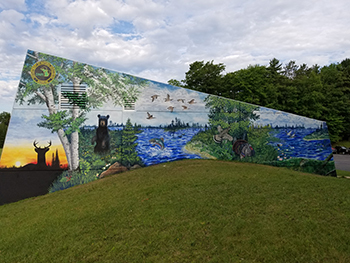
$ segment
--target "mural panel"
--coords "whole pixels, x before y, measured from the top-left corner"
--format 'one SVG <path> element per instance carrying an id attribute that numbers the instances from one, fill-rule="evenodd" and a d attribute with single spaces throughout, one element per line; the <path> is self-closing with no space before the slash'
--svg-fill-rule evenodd
<path id="1" fill-rule="evenodd" d="M 54 173 L 53 179 L 46 191 L 52 192 L 95 180 L 110 174 L 161 163 L 183 159 L 214 159 L 258 163 L 291 168 L 297 170 L 326 175 L 335 175 L 335 169 L 327 127 L 325 122 L 211 95 L 152 81 L 113 71 L 33 51 L 28 51 L 25 62 L 0 163 L 3 172 L 9 178 L 11 172 L 25 172 L 30 176 L 35 176 L 35 171 L 42 170 Z"/>

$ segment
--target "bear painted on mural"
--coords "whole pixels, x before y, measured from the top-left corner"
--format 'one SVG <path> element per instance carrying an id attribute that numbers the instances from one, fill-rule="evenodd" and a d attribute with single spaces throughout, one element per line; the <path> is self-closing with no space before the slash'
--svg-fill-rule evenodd
<path id="1" fill-rule="evenodd" d="M 98 127 L 96 131 L 96 135 L 92 138 L 92 144 L 96 142 L 96 144 L 94 148 L 94 152 L 97 153 L 105 153 L 109 151 L 110 144 L 109 143 L 110 139 L 109 137 L 108 126 L 107 128 L 108 123 L 109 115 L 105 116 L 103 116 L 99 114 L 98 117 L 98 123 L 99 123 Z"/>

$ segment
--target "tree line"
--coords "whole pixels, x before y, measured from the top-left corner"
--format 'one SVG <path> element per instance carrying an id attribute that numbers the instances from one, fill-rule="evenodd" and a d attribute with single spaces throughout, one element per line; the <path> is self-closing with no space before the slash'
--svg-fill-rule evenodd
<path id="1" fill-rule="evenodd" d="M 2 112 L 1 114 L 0 112 L 0 148 L 2 148 L 5 140 L 6 134 L 10 119 L 10 113 L 6 112 Z"/>
<path id="2" fill-rule="evenodd" d="M 327 123 L 332 143 L 337 141 L 350 139 L 350 59 L 346 59 L 339 63 L 333 63 L 327 66 L 314 65 L 310 68 L 307 64 L 297 65 L 295 61 L 291 61 L 284 65 L 277 59 L 273 58 L 268 65 L 250 65 L 246 68 L 231 72 L 225 72 L 226 66 L 222 63 L 214 64 L 213 60 L 207 62 L 201 61 L 197 61 L 189 65 L 189 69 L 185 74 L 185 79 L 180 81 L 175 79 L 168 80 L 169 84 L 224 97 L 261 106 L 296 114 L 328 122 Z"/>

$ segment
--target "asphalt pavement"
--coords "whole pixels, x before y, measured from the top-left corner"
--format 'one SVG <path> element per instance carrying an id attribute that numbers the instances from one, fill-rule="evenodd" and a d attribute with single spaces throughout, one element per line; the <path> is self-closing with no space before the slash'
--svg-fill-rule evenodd
<path id="1" fill-rule="evenodd" d="M 334 154 L 333 157 L 334 157 L 335 165 L 337 170 L 350 171 L 350 155 L 336 154 Z"/>

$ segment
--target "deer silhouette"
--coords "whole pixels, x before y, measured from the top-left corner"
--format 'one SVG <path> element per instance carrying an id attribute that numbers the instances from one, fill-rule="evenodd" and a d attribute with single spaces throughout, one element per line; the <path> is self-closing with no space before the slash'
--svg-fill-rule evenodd
<path id="1" fill-rule="evenodd" d="M 46 162 L 46 156 L 45 158 L 46 152 L 48 152 L 51 145 L 52 144 L 51 141 L 50 141 L 48 146 L 44 147 L 39 147 L 38 148 L 37 143 L 36 139 L 33 143 L 33 144 L 35 148 L 36 153 L 37 151 L 37 166 L 43 167 L 47 167 Z"/>

